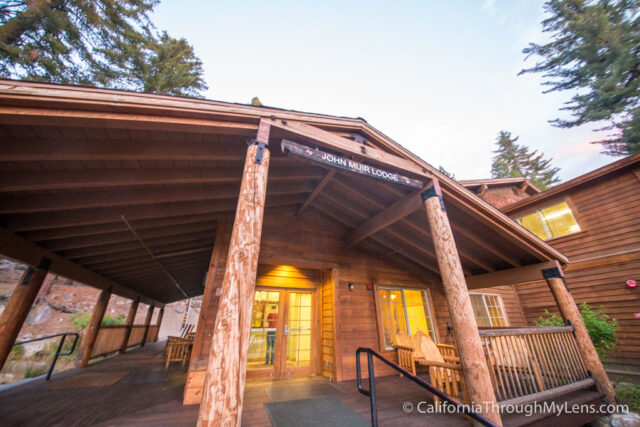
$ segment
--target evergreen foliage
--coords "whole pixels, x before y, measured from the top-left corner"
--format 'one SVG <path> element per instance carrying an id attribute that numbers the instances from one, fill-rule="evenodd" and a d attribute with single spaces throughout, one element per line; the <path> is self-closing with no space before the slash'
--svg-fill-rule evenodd
<path id="1" fill-rule="evenodd" d="M 497 148 L 494 152 L 496 155 L 493 159 L 491 174 L 493 178 L 526 177 L 529 181 L 542 190 L 546 189 L 561 180 L 556 176 L 560 169 L 551 166 L 551 159 L 545 159 L 543 153 L 538 153 L 537 150 L 530 151 L 528 147 L 516 143 L 519 137 L 512 137 L 511 133 L 506 131 L 500 131 L 496 140 Z"/>
<path id="2" fill-rule="evenodd" d="M 455 180 L 455 174 L 453 173 L 448 172 L 444 167 L 440 165 L 438 168 L 438 171 L 442 173 L 448 177 Z"/>
<path id="3" fill-rule="evenodd" d="M 570 119 L 556 119 L 551 122 L 558 127 L 572 127 L 591 122 L 607 122 L 604 128 L 613 132 L 607 139 L 594 142 L 603 144 L 606 154 L 625 155 L 640 152 L 640 0 L 548 0 L 543 7 L 549 15 L 542 23 L 543 31 L 550 34 L 552 40 L 545 44 L 530 43 L 523 51 L 528 57 L 534 55 L 542 58 L 531 68 L 522 70 L 521 73 L 542 73 L 547 80 L 544 84 L 550 88 L 545 92 L 572 90 L 576 93 L 563 109 L 570 112 Z"/>
<path id="4" fill-rule="evenodd" d="M 165 32 L 158 34 L 148 17 L 159 0 L 13 0 L 0 3 L 0 76 L 27 80 L 102 87 L 187 96 L 201 96 L 201 91 L 207 88 L 202 75 L 202 62 L 196 57 L 192 47 L 183 39 L 174 39 Z"/>
<path id="5" fill-rule="evenodd" d="M 580 306 L 582 319 L 598 354 L 600 358 L 604 360 L 613 349 L 617 343 L 617 337 L 616 333 L 617 327 L 617 319 L 610 319 L 608 315 L 603 312 L 603 307 L 596 307 L 594 311 L 585 301 Z M 545 315 L 538 318 L 536 326 L 564 326 L 564 320 L 557 314 L 551 313 L 545 308 Z"/>

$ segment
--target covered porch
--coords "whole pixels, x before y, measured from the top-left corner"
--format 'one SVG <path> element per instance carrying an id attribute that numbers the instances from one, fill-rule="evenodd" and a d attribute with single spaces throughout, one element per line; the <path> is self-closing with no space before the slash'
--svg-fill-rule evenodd
<path id="1" fill-rule="evenodd" d="M 248 393 L 253 379 L 314 375 L 338 381 L 338 388 L 354 387 L 357 347 L 373 348 L 394 361 L 393 330 L 387 328 L 381 302 L 384 292 L 416 292 L 422 304 L 429 303 L 431 329 L 426 330 L 436 342 L 455 344 L 470 404 L 529 403 L 534 399 L 566 398 L 576 390 L 595 387 L 612 402 L 612 389 L 564 281 L 562 266 L 569 260 L 468 191 L 360 119 L 350 119 L 267 108 L 101 90 L 8 82 L 0 83 L 0 122 L 3 135 L 2 177 L 0 191 L 0 253 L 31 265 L 0 322 L 7 332 L 0 348 L 6 355 L 48 270 L 103 290 L 83 342 L 83 366 L 94 356 L 126 350 L 130 339 L 140 334 L 132 323 L 113 332 L 100 326 L 111 293 L 131 298 L 133 315 L 140 300 L 151 306 L 141 342 L 148 342 L 152 308 L 201 294 L 203 301 L 182 399 L 192 407 L 174 407 L 179 414 L 197 412 L 202 425 L 238 424 L 251 414 Z M 556 331 L 556 335 L 518 330 L 486 333 L 478 328 L 469 291 L 546 279 L 570 328 Z M 255 313 L 258 292 L 267 293 L 263 302 L 276 306 L 269 293 L 278 293 L 276 317 Z M 252 359 L 251 341 L 259 333 L 274 356 Z M 572 364 L 561 367 L 551 356 L 566 348 Z M 390 387 L 393 402 L 405 401 L 404 387 Z M 504 422 L 492 405 L 485 415 L 498 425 Z M 259 374 L 246 369 L 262 359 Z"/>
<path id="2" fill-rule="evenodd" d="M 177 365 L 165 371 L 162 354 L 165 342 L 158 342 L 133 350 L 126 354 L 93 363 L 86 369 L 75 369 L 55 375 L 49 383 L 41 378 L 0 391 L 0 416 L 5 426 L 44 425 L 155 426 L 159 425 L 194 426 L 198 416 L 198 406 L 182 405 L 182 396 L 187 370 Z M 355 381 L 332 382 L 321 375 L 280 380 L 249 380 L 245 388 L 242 426 L 272 426 L 268 404 L 295 404 L 297 400 L 322 399 L 347 408 L 356 422 L 347 424 L 308 413 L 297 419 L 298 425 L 369 425 L 369 399 L 357 392 Z M 397 376 L 379 378 L 377 386 L 380 401 L 378 411 L 380 425 L 393 425 L 422 426 L 427 422 L 434 426 L 470 426 L 471 422 L 462 415 L 425 413 L 432 407 L 432 397 L 422 389 Z M 585 394 L 574 393 L 567 398 L 571 404 L 586 404 L 597 402 L 597 393 Z M 523 416 L 514 415 L 505 418 L 505 425 L 521 425 Z M 543 423 L 555 418 L 555 414 L 538 414 L 536 422 Z M 407 412 L 402 406 L 408 401 L 413 409 Z"/>
<path id="3" fill-rule="evenodd" d="M 182 396 L 187 370 L 177 365 L 165 370 L 162 354 L 165 342 L 158 342 L 131 351 L 126 354 L 93 363 L 86 369 L 75 369 L 55 375 L 50 382 L 38 379 L 0 391 L 0 417 L 4 426 L 35 425 L 100 425 L 137 426 L 152 425 L 191 426 L 196 424 L 199 407 L 182 405 Z M 334 383 L 321 375 L 281 380 L 249 380 L 244 393 L 243 426 L 272 426 L 265 404 L 315 398 L 335 399 L 355 414 L 360 425 L 369 425 L 369 400 L 356 391 L 355 381 Z M 405 425 L 423 425 L 427 416 L 431 426 L 466 426 L 471 424 L 464 416 L 431 415 L 403 412 L 402 405 L 406 400 L 417 404 L 422 401 L 431 402 L 429 395 L 418 387 L 412 388 L 398 377 L 389 377 L 379 382 L 379 393 L 384 397 L 379 409 L 381 425 L 390 425 L 400 417 Z M 325 420 L 302 417 L 298 425 L 322 425 Z M 339 422 L 329 425 L 346 425 Z"/>

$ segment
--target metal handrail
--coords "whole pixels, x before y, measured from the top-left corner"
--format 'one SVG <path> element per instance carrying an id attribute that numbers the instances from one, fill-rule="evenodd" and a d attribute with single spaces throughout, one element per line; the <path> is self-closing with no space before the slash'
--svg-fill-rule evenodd
<path id="1" fill-rule="evenodd" d="M 427 382 L 384 357 L 374 350 L 360 347 L 356 351 L 357 385 L 359 392 L 370 397 L 371 413 L 371 426 L 377 427 L 378 423 L 377 418 L 377 407 L 375 387 L 375 377 L 373 360 L 373 356 L 403 375 L 403 376 L 424 388 L 441 399 L 455 406 L 458 411 L 470 417 L 485 426 L 492 427 L 498 427 L 496 424 L 479 414 L 473 411 L 469 406 L 462 403 L 451 397 Z M 367 353 L 367 358 L 369 382 L 369 390 L 363 389 L 362 384 L 360 353 Z"/>
<path id="2" fill-rule="evenodd" d="M 74 332 L 64 332 L 66 333 L 61 333 L 32 339 L 14 343 L 14 346 L 52 338 L 60 336 L 61 338 L 55 354 L 51 364 L 47 373 L 46 380 L 49 380 L 53 372 L 54 368 L 59 356 L 71 355 L 74 351 L 79 338 L 79 334 Z M 68 352 L 62 353 L 61 351 L 67 336 L 75 336 L 72 347 Z"/>

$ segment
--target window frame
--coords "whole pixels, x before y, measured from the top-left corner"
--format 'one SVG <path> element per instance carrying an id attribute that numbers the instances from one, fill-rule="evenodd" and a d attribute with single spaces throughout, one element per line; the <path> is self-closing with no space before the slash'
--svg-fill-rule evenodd
<path id="1" fill-rule="evenodd" d="M 548 241 L 565 237 L 580 233 L 585 232 L 582 226 L 575 206 L 571 198 L 568 195 L 561 199 L 557 199 L 553 202 L 523 213 L 518 215 L 514 219 L 514 221 L 530 233 L 539 238 L 537 235 L 525 227 L 520 221 L 523 217 L 536 213 L 540 220 L 541 224 L 547 235 L 547 237 L 540 240 Z M 580 230 L 558 236 L 551 236 L 547 225 L 540 215 L 540 211 L 554 206 L 564 202 L 566 203 L 575 222 L 578 226 Z"/>
<path id="2" fill-rule="evenodd" d="M 477 295 L 482 296 L 482 299 L 487 318 L 490 324 L 489 328 L 498 328 L 509 327 L 510 323 L 507 314 L 506 309 L 505 311 L 503 300 L 501 295 L 496 293 L 472 292 L 469 293 L 470 297 L 473 295 L 479 296 Z M 494 326 L 492 323 L 491 317 L 489 313 L 488 306 L 486 301 L 485 296 L 490 296 L 497 297 L 499 302 L 503 317 L 505 322 L 505 326 Z M 483 325 L 479 327 L 484 327 Z"/>
<path id="3" fill-rule="evenodd" d="M 387 347 L 385 343 L 384 334 L 384 325 L 382 315 L 380 296 L 380 290 L 387 290 L 400 291 L 402 292 L 404 316 L 407 323 L 407 316 L 408 318 L 406 303 L 403 290 L 410 290 L 424 292 L 426 295 L 426 299 L 428 314 L 430 317 L 432 325 L 434 342 L 440 342 L 440 338 L 434 308 L 431 292 L 430 288 L 422 288 L 414 286 L 404 286 L 380 284 L 381 285 L 376 284 L 374 287 L 374 297 L 378 334 L 379 348 L 380 352 L 393 351 L 393 347 Z"/>

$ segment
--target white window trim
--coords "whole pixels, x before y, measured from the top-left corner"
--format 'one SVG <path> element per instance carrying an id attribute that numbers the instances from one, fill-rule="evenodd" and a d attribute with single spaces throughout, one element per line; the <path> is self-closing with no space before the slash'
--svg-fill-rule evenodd
<path id="1" fill-rule="evenodd" d="M 411 290 L 423 292 L 423 298 L 425 298 L 428 318 L 433 330 L 429 331 L 431 337 L 434 342 L 437 342 L 436 330 L 436 326 L 431 307 L 429 289 L 398 286 L 392 286 L 378 285 L 376 292 L 376 298 L 380 301 L 380 290 L 400 291 L 402 296 L 402 301 L 405 318 L 405 322 L 408 334 L 411 335 L 410 327 L 408 323 L 408 316 L 405 297 L 404 290 Z M 380 309 L 380 321 L 382 322 L 380 326 L 384 332 L 384 321 L 382 311 Z M 393 346 L 388 346 L 383 342 L 385 350 L 394 350 Z M 383 334 L 383 340 L 384 338 L 384 333 Z"/>
<path id="2" fill-rule="evenodd" d="M 500 294 L 492 293 L 469 292 L 469 295 L 477 295 L 482 296 L 482 299 L 486 315 L 489 321 L 491 327 L 509 327 L 509 320 L 505 310 L 502 298 Z M 505 326 L 494 326 L 491 316 L 489 315 L 487 302 L 486 301 L 485 296 L 494 296 L 498 299 L 505 323 Z"/>

